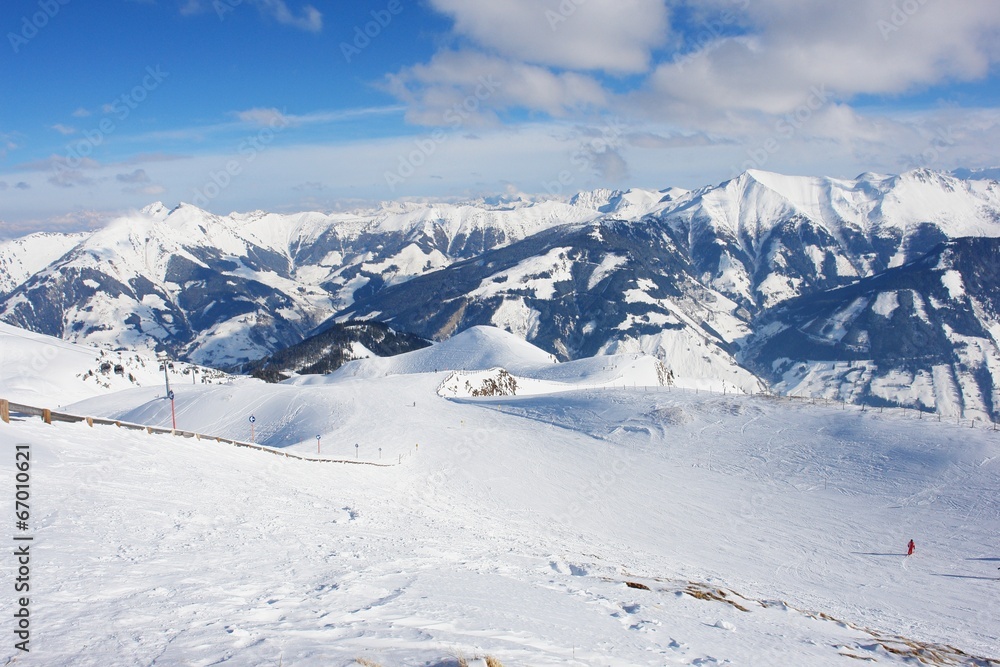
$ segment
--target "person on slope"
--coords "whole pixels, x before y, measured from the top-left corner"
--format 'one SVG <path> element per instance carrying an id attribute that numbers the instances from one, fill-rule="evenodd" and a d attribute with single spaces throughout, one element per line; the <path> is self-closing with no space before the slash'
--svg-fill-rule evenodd
<path id="1" fill-rule="evenodd" d="M 915 544 L 913 540 L 911 539 L 908 544 L 907 556 L 909 556 L 913 554 L 915 550 Z"/>

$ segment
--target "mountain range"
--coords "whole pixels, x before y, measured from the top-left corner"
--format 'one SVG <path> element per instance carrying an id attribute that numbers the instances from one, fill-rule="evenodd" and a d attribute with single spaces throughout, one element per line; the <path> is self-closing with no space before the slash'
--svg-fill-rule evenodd
<path id="1" fill-rule="evenodd" d="M 1000 321 L 996 305 L 1000 183 L 979 172 L 948 174 L 918 169 L 899 175 L 864 174 L 852 180 L 748 172 L 723 183 L 694 190 L 595 190 L 563 202 L 511 196 L 460 203 L 393 202 L 349 213 L 235 213 L 221 217 L 186 204 L 170 209 L 156 203 L 90 234 L 39 234 L 0 244 L 0 321 L 73 341 L 115 348 L 164 349 L 179 359 L 229 369 L 263 358 L 349 320 L 387 321 L 395 330 L 438 341 L 476 325 L 493 325 L 510 331 L 564 360 L 604 354 L 639 352 L 658 357 L 680 386 L 757 391 L 769 387 L 782 392 L 995 418 L 1000 401 Z"/>

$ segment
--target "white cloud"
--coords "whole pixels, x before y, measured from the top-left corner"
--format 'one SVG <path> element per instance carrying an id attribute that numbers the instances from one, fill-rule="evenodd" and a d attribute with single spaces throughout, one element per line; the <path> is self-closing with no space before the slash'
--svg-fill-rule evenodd
<path id="1" fill-rule="evenodd" d="M 145 169 L 139 168 L 130 173 L 120 174 L 116 174 L 116 180 L 123 183 L 134 184 L 147 184 L 152 182 Z"/>
<path id="2" fill-rule="evenodd" d="M 78 169 L 59 169 L 46 180 L 51 184 L 63 188 L 71 188 L 79 186 L 87 186 L 95 183 L 95 180 Z"/>
<path id="3" fill-rule="evenodd" d="M 431 6 L 455 20 L 455 31 L 480 46 L 506 57 L 532 63 L 576 70 L 596 70 L 619 73 L 643 72 L 648 68 L 652 50 L 666 42 L 669 33 L 667 8 L 662 0 L 505 0 L 431 0 Z"/>
<path id="4" fill-rule="evenodd" d="M 15 133 L 6 133 L 0 132 L 0 158 L 6 157 L 8 152 L 19 148 L 19 144 L 15 140 Z"/>
<path id="5" fill-rule="evenodd" d="M 73 111 L 71 115 L 76 118 L 81 118 L 88 117 L 92 114 L 87 108 L 80 107 Z"/>
<path id="6" fill-rule="evenodd" d="M 323 25 L 322 13 L 311 5 L 306 5 L 297 13 L 293 12 L 287 5 L 284 0 L 253 0 L 254 4 L 258 5 L 261 11 L 270 15 L 280 23 L 311 32 L 321 32 Z"/>
<path id="7" fill-rule="evenodd" d="M 300 10 L 296 11 L 290 8 L 285 0 L 249 0 L 246 4 L 256 6 L 261 14 L 270 18 L 282 24 L 310 32 L 321 32 L 323 25 L 323 16 L 321 12 L 311 5 L 305 4 Z M 223 21 L 229 13 L 240 10 L 241 1 L 228 0 L 186 0 L 179 10 L 181 14 L 187 16 L 205 13 L 211 9 Z"/>
<path id="8" fill-rule="evenodd" d="M 288 118 L 280 111 L 274 108 L 254 108 L 244 111 L 236 112 L 235 116 L 242 122 L 262 127 L 277 126 L 285 127 L 289 124 Z"/>
<path id="9" fill-rule="evenodd" d="M 78 132 L 75 128 L 58 123 L 50 127 L 55 131 L 65 136 L 76 134 Z"/>
<path id="10" fill-rule="evenodd" d="M 971 0 L 963 3 L 923 2 L 900 3 L 893 0 L 755 0 L 746 2 L 746 11 L 730 14 L 730 25 L 746 32 L 737 36 L 725 36 L 718 30 L 714 39 L 698 45 L 698 49 L 672 62 L 659 65 L 649 80 L 649 105 L 689 106 L 695 113 L 702 109 L 758 110 L 767 113 L 785 113 L 797 107 L 813 86 L 824 86 L 843 102 L 862 94 L 897 95 L 952 81 L 971 81 L 984 77 L 1000 58 L 1000 13 L 992 0 Z"/>
<path id="11" fill-rule="evenodd" d="M 417 124 L 457 126 L 482 124 L 486 120 L 495 119 L 498 112 L 519 109 L 542 111 L 554 117 L 560 117 L 583 110 L 604 107 L 610 97 L 597 81 L 586 75 L 573 72 L 555 73 L 547 68 L 518 62 L 473 51 L 443 51 L 435 55 L 429 63 L 414 65 L 388 78 L 384 88 L 408 104 L 407 119 Z"/>
<path id="12" fill-rule="evenodd" d="M 749 145 L 779 133 L 787 142 L 789 132 L 797 142 L 843 138 L 845 142 L 869 146 L 880 144 L 896 156 L 890 137 L 904 136 L 901 146 L 921 141 L 912 126 L 851 107 L 860 96 L 904 96 L 960 81 L 975 81 L 989 75 L 1000 61 L 1000 15 L 993 0 L 970 0 L 961 3 L 885 0 L 685 0 L 614 2 L 610 0 L 511 0 L 501 3 L 482 0 L 429 0 L 434 8 L 455 19 L 454 34 L 463 47 L 442 49 L 427 62 L 406 67 L 387 78 L 386 89 L 407 105 L 407 121 L 425 125 L 479 124 L 504 120 L 504 112 L 527 111 L 558 118 L 589 118 L 595 113 L 618 114 L 636 121 L 669 126 L 670 142 L 643 137 L 646 146 L 681 148 L 690 143 Z M 484 77 L 500 83 L 484 100 L 476 96 Z M 669 26 L 670 15 L 686 17 L 683 36 Z M 633 79 L 609 79 L 607 73 L 638 73 Z M 464 105 L 475 109 L 461 114 Z"/>

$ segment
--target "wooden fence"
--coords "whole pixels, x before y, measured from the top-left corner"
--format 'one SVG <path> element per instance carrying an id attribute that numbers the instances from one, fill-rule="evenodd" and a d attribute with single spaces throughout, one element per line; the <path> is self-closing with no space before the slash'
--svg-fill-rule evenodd
<path id="1" fill-rule="evenodd" d="M 171 429 L 131 423 L 117 420 L 68 414 L 54 411 L 50 409 L 13 403 L 5 399 L 0 399 L 0 421 L 10 423 L 12 413 L 29 417 L 40 417 L 47 425 L 56 422 L 77 423 L 86 422 L 90 427 L 99 426 L 112 426 L 129 430 L 144 431 L 150 434 L 166 434 L 199 440 L 206 440 L 259 450 L 288 458 L 311 462 L 336 463 L 382 467 L 390 467 L 397 464 L 388 464 L 346 459 L 331 459 L 302 456 L 279 449 L 217 436 L 207 435 L 191 431 Z"/>

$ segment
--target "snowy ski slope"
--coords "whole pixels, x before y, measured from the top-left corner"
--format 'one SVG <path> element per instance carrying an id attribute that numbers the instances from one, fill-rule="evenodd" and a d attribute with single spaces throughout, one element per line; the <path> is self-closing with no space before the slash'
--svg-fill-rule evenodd
<path id="1" fill-rule="evenodd" d="M 323 455 L 400 463 L 387 469 L 293 461 L 215 443 L 26 419 L 0 425 L 0 446 L 31 445 L 33 484 L 32 654 L 20 665 L 350 665 L 361 657 L 382 665 L 457 665 L 457 657 L 494 656 L 506 665 L 845 665 L 867 660 L 890 664 L 999 664 L 1000 433 L 905 414 L 659 387 L 590 388 L 520 397 L 446 400 L 437 391 L 449 373 L 421 350 L 395 362 L 398 373 L 341 373 L 307 384 L 177 385 L 178 426 L 245 439 L 248 414 L 256 415 L 257 441 L 312 455 L 321 434 Z M 154 388 L 135 388 L 70 405 L 70 411 L 158 424 L 169 423 L 169 408 Z M 528 349 L 507 349 L 488 332 L 479 332 L 481 359 L 459 359 L 457 344 L 445 350 L 455 367 L 502 366 L 527 374 L 545 362 Z M 579 366 L 561 377 L 586 385 L 587 373 Z M 902 556 L 911 537 L 918 545 L 914 557 Z M 13 455 L 0 464 L 11 480 Z M 11 595 L 0 598 L 9 619 Z M 9 641 L 0 658 L 15 657 Z"/>

